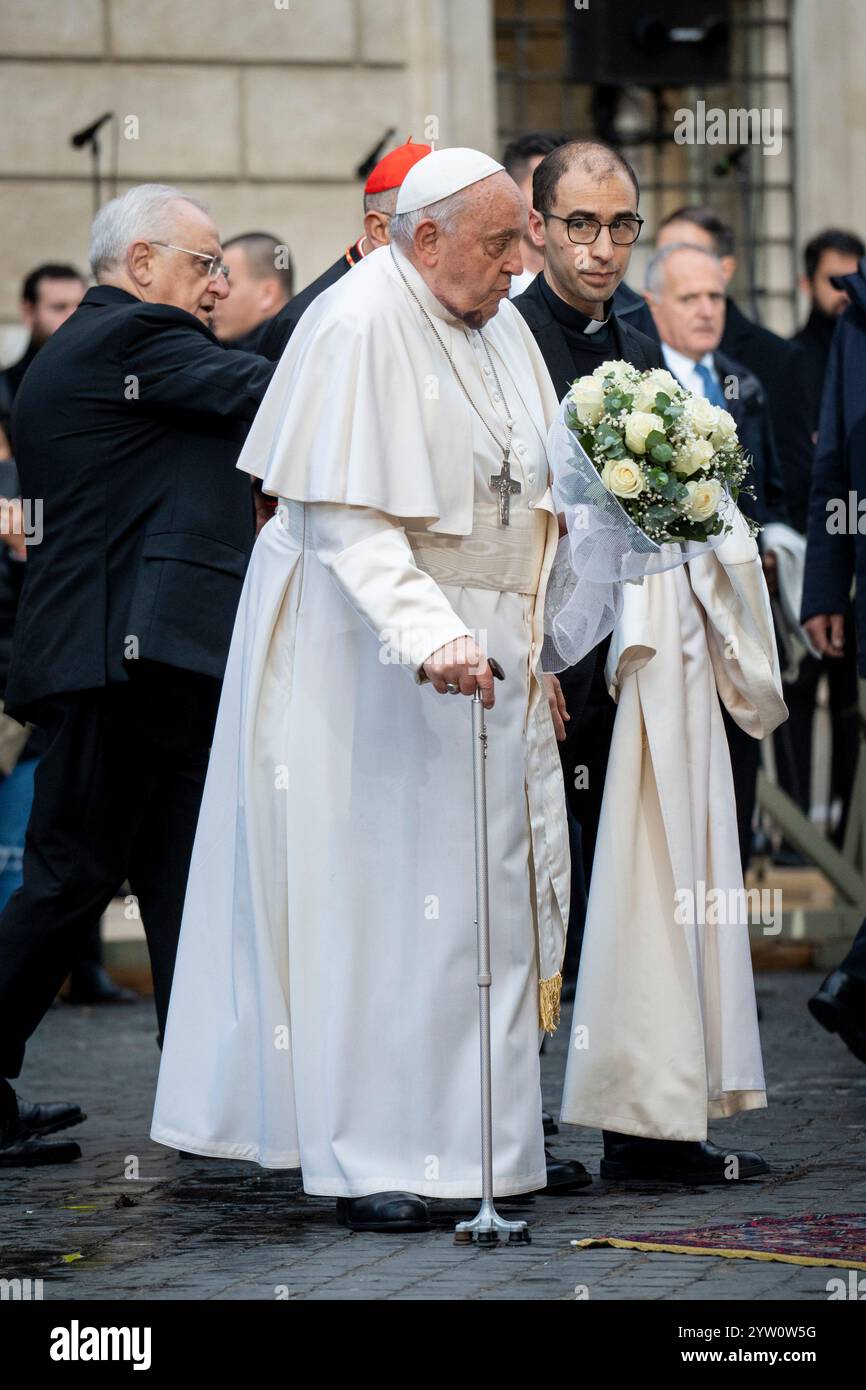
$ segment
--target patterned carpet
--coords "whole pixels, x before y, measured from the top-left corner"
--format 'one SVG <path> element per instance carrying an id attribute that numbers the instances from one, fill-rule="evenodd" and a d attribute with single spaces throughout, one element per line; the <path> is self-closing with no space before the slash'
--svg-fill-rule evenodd
<path id="1" fill-rule="evenodd" d="M 770 1260 L 804 1265 L 833 1266 L 866 1270 L 866 1213 L 809 1213 L 795 1217 L 761 1217 L 733 1224 L 658 1231 L 633 1235 L 588 1238 L 570 1243 L 578 1249 L 603 1246 L 680 1254 L 710 1255 L 736 1259 Z"/>

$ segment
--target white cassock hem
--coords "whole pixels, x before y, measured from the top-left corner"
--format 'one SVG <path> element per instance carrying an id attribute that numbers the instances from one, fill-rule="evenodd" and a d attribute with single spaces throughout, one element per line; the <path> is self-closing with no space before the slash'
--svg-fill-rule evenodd
<path id="1" fill-rule="evenodd" d="M 430 1199 L 481 1198 L 481 1175 L 462 1180 L 418 1182 L 416 1176 L 388 1176 L 368 1178 L 357 1184 L 317 1178 L 303 1174 L 303 1189 L 306 1194 L 350 1198 L 388 1191 L 407 1191 Z M 151 1139 L 170 1148 L 226 1160 L 254 1162 L 268 1170 L 301 1170 L 300 1153 L 274 1154 L 255 1145 L 205 1141 L 170 1130 L 153 1128 L 151 1132 Z M 547 1184 L 546 1170 L 542 1170 L 504 1183 L 497 1182 L 494 1175 L 494 1197 L 502 1197 L 538 1191 Z"/>
<path id="2" fill-rule="evenodd" d="M 631 1114 L 624 1116 L 613 1116 L 607 1109 L 592 1113 L 581 1107 L 579 1114 L 574 1108 L 567 1113 L 564 1108 L 559 1117 L 560 1122 L 578 1127 L 624 1133 L 638 1137 L 681 1142 L 705 1142 L 708 1137 L 708 1125 L 678 1124 L 665 1123 L 655 1120 L 642 1122 Z M 766 1092 L 760 1089 L 727 1090 L 721 1098 L 708 1100 L 706 1117 L 710 1120 L 728 1118 L 738 1113 L 767 1107 Z"/>

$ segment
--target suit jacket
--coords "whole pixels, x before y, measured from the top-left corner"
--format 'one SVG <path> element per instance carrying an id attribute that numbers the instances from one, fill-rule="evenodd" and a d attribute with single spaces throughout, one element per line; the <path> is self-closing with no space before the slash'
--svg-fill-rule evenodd
<path id="1" fill-rule="evenodd" d="M 792 337 L 792 341 L 803 349 L 809 404 L 810 425 L 813 433 L 817 433 L 819 423 L 822 392 L 832 340 L 837 321 L 836 316 L 830 317 L 814 307 L 805 325 Z"/>
<path id="2" fill-rule="evenodd" d="M 785 490 L 786 502 L 792 525 L 801 532 L 805 530 L 813 455 L 812 428 L 806 358 L 800 346 L 784 339 L 761 325 L 746 318 L 732 301 L 728 298 L 724 333 L 720 345 L 721 352 L 747 367 L 759 380 L 766 392 Z"/>
<path id="3" fill-rule="evenodd" d="M 567 340 L 542 293 L 538 276 L 523 294 L 511 301 L 525 319 L 533 334 L 544 359 L 558 397 L 562 401 L 575 376 L 575 368 Z M 560 676 L 572 722 L 570 728 L 576 731 L 578 718 L 583 713 L 592 692 L 594 702 L 607 704 L 604 677 L 604 664 L 608 643 L 604 642 L 575 666 L 563 671 Z M 610 321 L 617 347 L 612 356 L 630 362 L 641 371 L 664 365 L 659 344 L 626 322 L 614 310 L 611 314 Z"/>
<path id="4" fill-rule="evenodd" d="M 198 318 L 173 306 L 143 303 L 116 286 L 90 288 L 77 310 L 40 350 L 18 392 L 12 421 L 23 497 L 42 505 L 42 540 L 28 549 L 7 689 L 7 708 L 18 717 L 47 695 L 100 687 L 127 679 L 126 659 L 142 658 L 221 678 L 254 532 L 250 477 L 235 468 L 243 438 L 275 368 L 258 356 L 226 350 Z"/>
<path id="5" fill-rule="evenodd" d="M 272 318 L 261 327 L 254 349 L 273 362 L 279 360 L 302 314 L 317 297 L 349 271 L 360 257 L 357 242 L 307 287 L 293 298 Z"/>
<path id="6" fill-rule="evenodd" d="M 731 376 L 737 379 L 738 394 L 726 402 L 726 408 L 736 421 L 739 441 L 753 461 L 744 483 L 752 486 L 756 494 L 754 498 L 744 492 L 740 500 L 741 510 L 763 527 L 768 521 L 790 524 L 785 498 L 785 491 L 766 394 L 758 378 L 740 363 L 717 350 L 712 356 L 716 372 L 722 382 Z"/>
<path id="7" fill-rule="evenodd" d="M 623 281 L 616 289 L 613 299 L 613 309 L 620 323 L 627 321 L 630 325 L 646 335 L 656 340 L 658 336 L 650 308 L 644 298 Z"/>

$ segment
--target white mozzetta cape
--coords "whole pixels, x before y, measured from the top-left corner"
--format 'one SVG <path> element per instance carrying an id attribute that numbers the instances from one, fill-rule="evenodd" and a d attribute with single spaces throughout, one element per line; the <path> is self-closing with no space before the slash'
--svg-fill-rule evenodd
<path id="1" fill-rule="evenodd" d="M 623 612 L 612 637 L 606 674 L 618 706 L 605 787 L 563 1093 L 562 1118 L 569 1123 L 670 1140 L 706 1140 L 708 1119 L 766 1105 L 729 754 L 719 700 L 745 732 L 762 739 L 786 718 L 768 596 L 755 543 L 738 512 L 734 532 L 714 551 L 676 569 L 625 586 Z M 700 905 L 687 925 L 675 919 L 678 891 L 701 895 L 721 889 L 730 908 L 720 913 L 718 925 L 701 924 Z"/>
<path id="2" fill-rule="evenodd" d="M 473 446 L 473 414 L 430 327 L 413 302 L 407 314 L 407 295 L 387 246 L 372 252 L 338 282 L 339 295 L 327 291 L 305 312 L 275 372 L 239 459 L 238 467 L 262 479 L 266 493 L 302 502 L 329 502 L 374 508 L 417 529 L 452 535 L 467 535 L 473 530 L 473 470 L 455 466 L 455 459 L 470 457 Z M 489 346 L 502 358 L 527 410 L 537 420 L 551 421 L 558 405 L 543 360 L 521 315 L 506 301 L 483 331 Z M 371 298 L 376 304 L 375 320 L 370 313 Z M 405 271 L 409 263 L 396 252 Z"/>

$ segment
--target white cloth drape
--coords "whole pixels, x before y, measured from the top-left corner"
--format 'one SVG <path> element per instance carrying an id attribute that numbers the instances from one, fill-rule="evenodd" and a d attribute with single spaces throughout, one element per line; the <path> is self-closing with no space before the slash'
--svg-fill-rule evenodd
<path id="1" fill-rule="evenodd" d="M 704 1140 L 708 1119 L 766 1105 L 746 919 L 731 768 L 719 699 L 746 732 L 762 738 L 785 718 L 770 610 L 756 545 L 738 515 L 735 530 L 715 552 L 626 588 L 623 613 L 613 633 L 607 671 L 618 705 L 604 795 L 563 1092 L 562 1118 L 570 1123 L 671 1140 Z M 716 925 L 701 923 L 700 897 L 722 889 L 725 906 Z M 683 890 L 695 896 L 695 912 L 676 920 Z"/>

